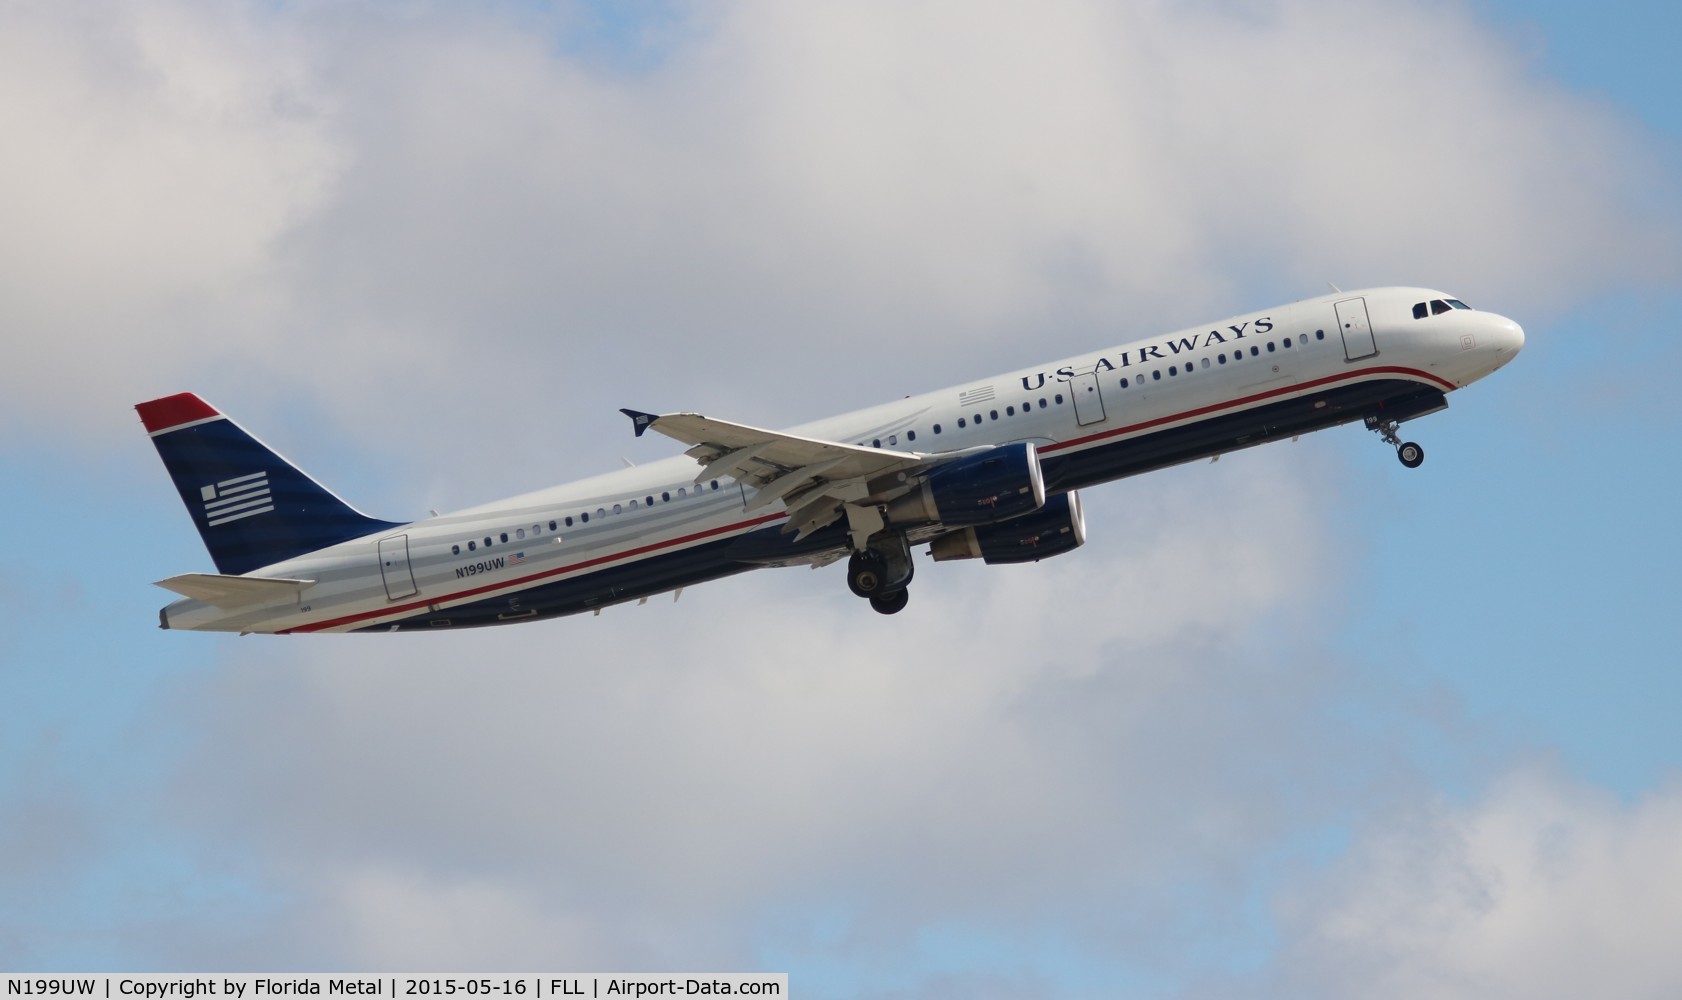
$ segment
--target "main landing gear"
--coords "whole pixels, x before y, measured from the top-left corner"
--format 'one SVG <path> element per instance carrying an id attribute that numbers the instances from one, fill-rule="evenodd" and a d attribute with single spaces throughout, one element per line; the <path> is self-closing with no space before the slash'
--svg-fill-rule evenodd
<path id="1" fill-rule="evenodd" d="M 909 599 L 907 587 L 914 572 L 909 545 L 903 536 L 894 535 L 889 538 L 872 541 L 870 549 L 852 554 L 848 566 L 848 586 L 856 596 L 868 599 L 873 609 L 882 614 L 894 614 L 904 609 Z"/>
<path id="2" fill-rule="evenodd" d="M 1424 451 L 1418 443 L 1401 441 L 1397 432 L 1399 424 L 1395 421 L 1382 421 L 1370 416 L 1367 420 L 1367 426 L 1379 434 L 1385 442 L 1396 448 L 1399 461 L 1409 469 L 1418 468 L 1424 461 Z"/>

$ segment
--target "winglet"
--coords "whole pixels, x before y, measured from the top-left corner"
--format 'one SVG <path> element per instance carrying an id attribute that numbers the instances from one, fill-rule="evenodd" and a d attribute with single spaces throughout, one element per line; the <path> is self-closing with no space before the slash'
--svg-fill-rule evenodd
<path id="1" fill-rule="evenodd" d="M 658 419 L 659 415 L 626 408 L 623 408 L 619 411 L 631 418 L 635 432 L 635 436 L 641 437 L 648 428 Z"/>

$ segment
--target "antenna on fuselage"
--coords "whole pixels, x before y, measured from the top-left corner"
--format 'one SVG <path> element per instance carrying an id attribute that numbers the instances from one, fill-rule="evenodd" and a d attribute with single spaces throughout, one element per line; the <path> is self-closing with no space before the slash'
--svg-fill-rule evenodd
<path id="1" fill-rule="evenodd" d="M 1336 294 L 1342 294 L 1342 290 L 1332 282 L 1328 281 L 1327 283 L 1332 292 Z"/>

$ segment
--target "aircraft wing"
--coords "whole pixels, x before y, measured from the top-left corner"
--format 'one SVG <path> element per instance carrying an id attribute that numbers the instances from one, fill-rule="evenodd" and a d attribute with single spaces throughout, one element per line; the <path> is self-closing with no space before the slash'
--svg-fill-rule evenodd
<path id="1" fill-rule="evenodd" d="M 189 573 L 156 582 L 158 586 L 220 608 L 229 609 L 293 599 L 305 588 L 317 582 L 313 580 L 223 575 L 219 574 Z"/>
<path id="2" fill-rule="evenodd" d="M 884 476 L 919 468 L 929 462 L 931 456 L 801 437 L 687 413 L 657 415 L 624 408 L 639 437 L 650 428 L 690 446 L 686 453 L 702 465 L 696 483 L 728 475 L 758 491 L 746 501 L 749 511 L 782 499 L 791 512 L 787 529 L 803 537 L 842 517 L 845 503 L 887 498 L 873 496 L 872 483 Z M 891 493 L 903 492 L 896 478 L 887 489 Z"/>

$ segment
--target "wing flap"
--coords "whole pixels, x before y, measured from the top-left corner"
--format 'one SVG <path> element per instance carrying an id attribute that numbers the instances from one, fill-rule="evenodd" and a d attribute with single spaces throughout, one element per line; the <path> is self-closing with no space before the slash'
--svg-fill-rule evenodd
<path id="1" fill-rule="evenodd" d="M 158 581 L 156 585 L 193 599 L 224 609 L 230 609 L 293 600 L 307 587 L 315 584 L 315 580 L 224 575 L 220 574 L 188 573 Z"/>
<path id="2" fill-rule="evenodd" d="M 704 466 L 699 479 L 729 476 L 757 489 L 802 469 L 823 465 L 822 476 L 829 482 L 873 477 L 922 465 L 929 457 L 918 453 L 891 451 L 803 437 L 719 420 L 692 413 L 654 415 L 626 409 L 640 433 L 650 428 L 692 447 L 685 452 Z"/>
<path id="3" fill-rule="evenodd" d="M 650 428 L 689 446 L 686 453 L 703 467 L 696 482 L 728 475 L 758 492 L 747 501 L 749 511 L 782 500 L 790 509 L 790 521 L 784 528 L 803 537 L 843 517 L 847 504 L 872 500 L 868 484 L 886 475 L 918 469 L 934 458 L 923 453 L 891 451 L 798 436 L 686 413 L 658 415 L 626 409 L 639 435 Z"/>

